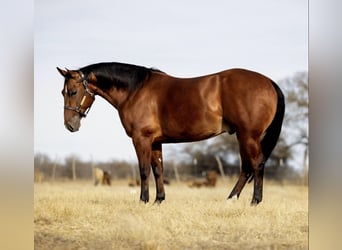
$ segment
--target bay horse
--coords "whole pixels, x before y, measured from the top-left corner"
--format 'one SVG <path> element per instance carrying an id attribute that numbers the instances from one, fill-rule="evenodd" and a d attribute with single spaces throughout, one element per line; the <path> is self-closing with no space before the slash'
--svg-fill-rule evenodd
<path id="1" fill-rule="evenodd" d="M 227 199 L 239 196 L 247 181 L 254 179 L 254 190 L 251 205 L 256 205 L 262 201 L 264 166 L 277 142 L 281 130 L 285 109 L 284 96 L 277 84 L 262 74 L 244 69 L 230 69 L 218 73 L 192 78 L 179 78 L 171 76 L 159 70 L 135 65 L 114 62 L 88 65 L 77 70 L 57 69 L 64 78 L 64 86 L 62 92 L 64 99 L 64 125 L 70 132 L 79 131 L 81 118 L 86 116 L 97 95 L 105 99 L 118 111 L 121 122 L 128 136 L 132 138 L 138 160 L 141 180 L 141 187 L 140 200 L 145 203 L 149 201 L 149 176 L 152 167 L 156 185 L 156 203 L 161 203 L 165 198 L 163 178 L 162 144 L 167 143 L 189 142 L 203 140 L 226 132 L 230 134 L 236 133 L 241 159 L 240 174 L 237 182 Z"/>

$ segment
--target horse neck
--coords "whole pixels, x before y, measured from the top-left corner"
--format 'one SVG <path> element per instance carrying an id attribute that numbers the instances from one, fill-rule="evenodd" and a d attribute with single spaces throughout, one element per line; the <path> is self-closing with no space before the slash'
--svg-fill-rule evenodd
<path id="1" fill-rule="evenodd" d="M 127 90 L 119 89 L 115 87 L 112 88 L 108 90 L 104 90 L 99 88 L 96 89 L 96 94 L 100 96 L 109 102 L 113 106 L 117 109 L 119 110 L 123 104 L 124 104 L 127 99 L 129 95 L 129 93 Z"/>

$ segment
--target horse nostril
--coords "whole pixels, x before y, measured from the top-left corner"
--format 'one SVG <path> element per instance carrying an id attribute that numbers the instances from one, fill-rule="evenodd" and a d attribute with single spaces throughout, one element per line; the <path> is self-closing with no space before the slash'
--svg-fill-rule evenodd
<path id="1" fill-rule="evenodd" d="M 66 128 L 71 132 L 75 132 L 79 130 L 80 126 L 80 116 L 78 115 L 76 115 L 67 120 L 65 120 L 65 124 L 64 122 Z"/>
<path id="2" fill-rule="evenodd" d="M 74 130 L 73 126 L 68 123 L 65 123 L 65 127 L 71 132 L 74 132 Z"/>

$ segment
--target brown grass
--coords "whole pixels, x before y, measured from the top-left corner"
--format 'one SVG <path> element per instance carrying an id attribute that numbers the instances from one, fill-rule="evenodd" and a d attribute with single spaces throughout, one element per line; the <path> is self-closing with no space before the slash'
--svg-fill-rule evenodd
<path id="1" fill-rule="evenodd" d="M 139 187 L 128 187 L 128 181 L 113 182 L 111 187 L 105 186 L 94 187 L 91 181 L 87 182 L 78 182 L 36 183 L 34 187 L 34 237 L 35 249 L 308 249 L 308 191 L 306 186 L 282 185 L 266 182 L 264 188 L 264 200 L 256 207 L 251 207 L 252 185 L 247 185 L 243 191 L 239 200 L 228 203 L 226 198 L 235 182 L 229 181 L 223 185 L 220 179 L 216 188 L 188 188 L 186 183 L 166 186 L 166 200 L 161 205 L 145 204 L 139 203 Z M 154 196 L 154 186 L 151 185 L 150 194 L 153 202 Z"/>

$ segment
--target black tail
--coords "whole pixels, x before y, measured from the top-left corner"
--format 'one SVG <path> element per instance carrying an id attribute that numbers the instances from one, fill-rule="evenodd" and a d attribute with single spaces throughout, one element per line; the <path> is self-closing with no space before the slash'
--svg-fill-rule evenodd
<path id="1" fill-rule="evenodd" d="M 261 142 L 261 145 L 264 157 L 265 157 L 264 161 L 266 161 L 269 157 L 277 142 L 280 134 L 284 116 L 285 108 L 285 103 L 284 96 L 281 90 L 278 86 L 277 84 L 272 81 L 272 83 L 277 93 L 278 99 L 276 112 L 272 122 L 268 128 L 267 129 L 264 137 Z"/>

